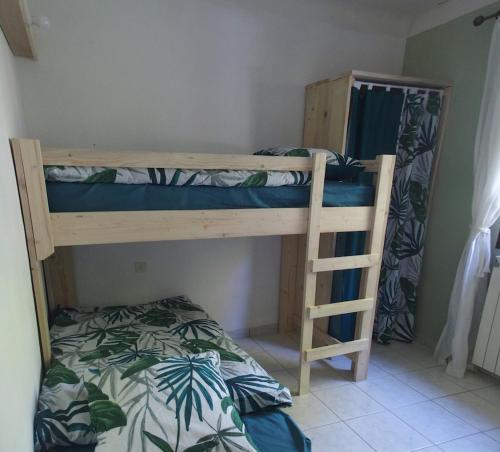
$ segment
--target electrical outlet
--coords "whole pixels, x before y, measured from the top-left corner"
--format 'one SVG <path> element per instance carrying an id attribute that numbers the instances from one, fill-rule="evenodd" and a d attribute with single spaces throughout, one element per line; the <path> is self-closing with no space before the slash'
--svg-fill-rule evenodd
<path id="1" fill-rule="evenodd" d="M 134 271 L 137 273 L 145 273 L 147 270 L 147 262 L 143 261 L 136 261 L 138 262 L 134 262 Z"/>

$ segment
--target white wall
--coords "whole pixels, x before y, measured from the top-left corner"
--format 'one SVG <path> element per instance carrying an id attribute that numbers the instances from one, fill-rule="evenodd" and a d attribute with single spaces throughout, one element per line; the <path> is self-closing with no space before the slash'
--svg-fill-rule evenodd
<path id="1" fill-rule="evenodd" d="M 304 95 L 304 85 L 352 68 L 400 74 L 409 19 L 366 8 L 357 10 L 343 0 L 147 0 L 31 0 L 31 15 L 47 15 L 51 22 L 51 30 L 36 35 L 39 61 L 18 63 L 29 136 L 42 139 L 42 144 L 56 146 L 93 146 L 101 148 L 249 153 L 265 146 L 301 143 Z M 127 303 L 182 292 L 195 298 L 230 331 L 276 322 L 279 274 L 279 238 L 233 240 L 80 248 L 76 253 L 78 295 L 82 303 Z M 144 274 L 133 273 L 133 264 L 135 260 L 147 261 L 150 269 Z"/>
<path id="2" fill-rule="evenodd" d="M 33 449 L 32 423 L 38 391 L 41 368 L 39 344 L 27 255 L 26 245 L 13 164 L 10 152 L 9 137 L 22 136 L 24 129 L 13 57 L 0 31 L 0 238 L 0 413 L 0 451 L 28 451 Z"/>

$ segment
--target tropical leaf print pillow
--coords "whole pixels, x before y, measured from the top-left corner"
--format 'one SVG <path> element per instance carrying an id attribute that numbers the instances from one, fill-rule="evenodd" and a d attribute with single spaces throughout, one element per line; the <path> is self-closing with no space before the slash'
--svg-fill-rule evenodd
<path id="1" fill-rule="evenodd" d="M 35 415 L 34 430 L 35 450 L 40 451 L 49 450 L 55 446 L 88 445 L 97 443 L 97 434 L 126 424 L 126 418 L 120 407 L 114 403 L 96 386 L 91 383 L 87 383 L 72 371 L 56 360 L 45 375 L 38 402 L 38 409 Z"/>
<path id="2" fill-rule="evenodd" d="M 365 168 L 360 161 L 351 158 L 334 151 L 322 149 L 285 147 L 274 147 L 257 151 L 255 155 L 283 156 L 300 157 L 310 157 L 314 154 L 320 152 L 327 154 L 327 162 L 325 179 L 329 180 L 348 181 L 355 179 Z"/>
<path id="3" fill-rule="evenodd" d="M 109 431 L 100 437 L 97 451 L 136 451 L 157 450 L 165 452 L 182 451 L 230 451 L 234 450 L 251 452 L 257 450 L 231 399 L 219 369 L 220 358 L 217 352 L 206 353 L 166 358 L 142 372 L 127 376 L 123 375 L 125 385 L 128 389 L 130 401 L 140 398 L 144 388 L 144 381 L 148 381 L 148 403 L 147 408 L 149 415 L 143 422 L 137 423 L 131 421 L 128 429 Z"/>

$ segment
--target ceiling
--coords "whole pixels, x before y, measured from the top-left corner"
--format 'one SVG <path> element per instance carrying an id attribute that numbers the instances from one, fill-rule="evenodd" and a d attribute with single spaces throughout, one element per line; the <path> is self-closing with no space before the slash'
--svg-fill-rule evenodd
<path id="1" fill-rule="evenodd" d="M 454 0 L 353 0 L 358 4 L 374 8 L 378 8 L 396 13 L 412 16 L 425 12 L 435 7 Z"/>

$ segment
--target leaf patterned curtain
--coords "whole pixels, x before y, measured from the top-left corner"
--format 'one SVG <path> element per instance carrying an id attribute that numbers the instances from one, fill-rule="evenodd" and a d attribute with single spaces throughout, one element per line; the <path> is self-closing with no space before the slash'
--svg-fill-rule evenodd
<path id="1" fill-rule="evenodd" d="M 385 243 L 378 298 L 379 302 L 375 324 L 374 334 L 379 342 L 388 343 L 393 339 L 409 342 L 413 340 L 417 289 L 421 272 L 427 216 L 427 209 L 433 160 L 437 145 L 437 134 L 442 101 L 442 92 L 413 89 L 409 89 L 406 93 L 400 123 L 396 153 L 397 157 Z"/>

